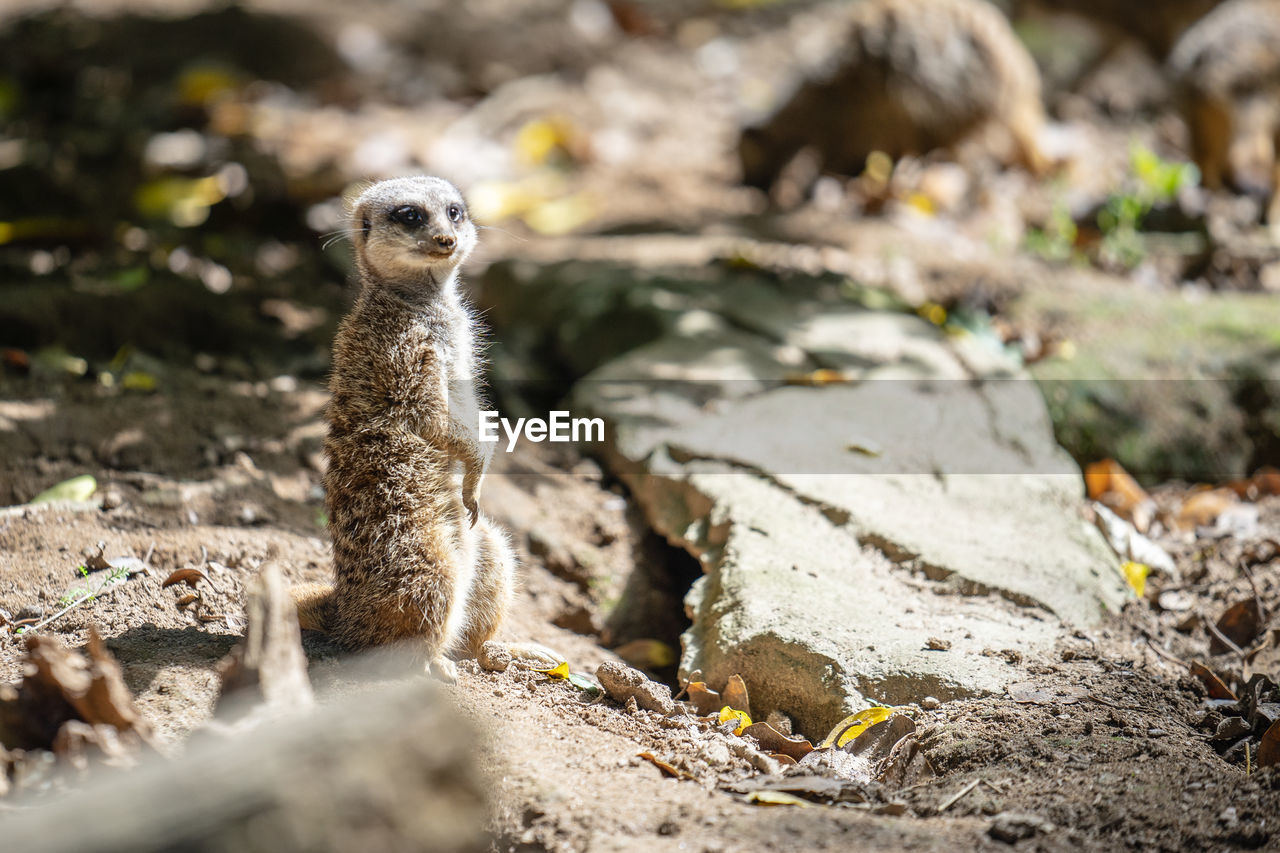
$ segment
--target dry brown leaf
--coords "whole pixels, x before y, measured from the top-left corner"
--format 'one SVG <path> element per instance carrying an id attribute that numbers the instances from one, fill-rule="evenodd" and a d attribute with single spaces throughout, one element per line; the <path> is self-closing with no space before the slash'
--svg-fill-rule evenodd
<path id="1" fill-rule="evenodd" d="M 917 784 L 936 777 L 937 773 L 926 757 L 920 743 L 915 734 L 911 733 L 904 736 L 895 742 L 886 757 L 877 765 L 875 777 L 878 782 L 895 789 Z"/>
<path id="2" fill-rule="evenodd" d="M 91 727 L 109 726 L 128 738 L 131 749 L 150 744 L 150 726 L 135 707 L 118 665 L 107 650 L 96 630 L 91 627 L 85 654 L 68 649 L 55 637 L 36 634 L 27 638 L 26 673 L 21 684 L 0 701 L 0 729 L 13 739 L 7 745 L 25 748 L 50 748 L 67 720 L 79 720 Z M 66 735 L 75 744 L 77 735 L 75 729 Z"/>
<path id="3" fill-rule="evenodd" d="M 203 580 L 207 582 L 207 577 L 200 570 L 193 568 L 183 568 L 175 571 L 166 578 L 162 584 L 162 589 L 178 583 L 187 583 L 190 588 L 195 589 L 197 583 Z"/>
<path id="4" fill-rule="evenodd" d="M 693 780 L 695 777 L 663 760 L 658 758 L 652 752 L 640 752 L 637 756 L 650 762 L 656 766 L 667 775 L 684 780 Z"/>
<path id="5" fill-rule="evenodd" d="M 724 689 L 721 694 L 723 702 L 735 710 L 742 711 L 751 717 L 751 711 L 747 688 L 743 679 L 737 673 L 730 676 Z"/>
<path id="6" fill-rule="evenodd" d="M 97 544 L 98 552 L 85 560 L 85 567 L 90 571 L 97 571 L 111 568 L 111 563 L 104 557 L 105 549 L 105 542 L 100 542 Z"/>
<path id="7" fill-rule="evenodd" d="M 1259 768 L 1266 767 L 1280 763 L 1280 720 L 1271 724 L 1264 733 L 1259 744 L 1256 756 L 1257 763 Z"/>
<path id="8" fill-rule="evenodd" d="M 1256 599 L 1250 598 L 1235 603 L 1226 609 L 1217 621 L 1216 626 L 1220 632 L 1240 648 L 1247 648 L 1257 639 L 1262 629 L 1262 617 Z M 1210 631 L 1210 655 L 1223 654 L 1231 649 Z"/>
<path id="9" fill-rule="evenodd" d="M 769 753 L 768 755 L 776 761 L 785 766 L 788 766 L 797 764 L 797 760 L 789 755 L 781 753 Z"/>
<path id="10" fill-rule="evenodd" d="M 1106 459 L 1087 466 L 1084 474 L 1089 497 L 1100 502 L 1134 525 L 1141 532 L 1146 532 L 1154 516 L 1155 504 L 1152 499 L 1138 483 L 1119 463 L 1112 459 Z"/>
<path id="11" fill-rule="evenodd" d="M 179 608 L 184 607 L 200 599 L 200 596 L 196 593 L 188 593 L 181 596 L 176 603 Z"/>
<path id="12" fill-rule="evenodd" d="M 743 734 L 753 737 L 759 742 L 761 749 L 767 752 L 786 755 L 794 761 L 798 760 L 815 749 L 808 739 L 788 737 L 777 731 L 773 726 L 766 722 L 757 722 L 743 730 Z"/>
<path id="13" fill-rule="evenodd" d="M 703 716 L 714 714 L 725 704 L 719 692 L 709 689 L 703 681 L 690 682 L 686 689 L 689 697 L 689 701 L 694 705 L 698 715 Z"/>
<path id="14" fill-rule="evenodd" d="M 1225 684 L 1220 677 L 1201 662 L 1195 661 L 1190 664 L 1190 673 L 1201 681 L 1206 688 L 1211 699 L 1226 699 L 1234 701 L 1238 698 Z"/>
<path id="15" fill-rule="evenodd" d="M 1280 672 L 1280 629 L 1272 629 L 1268 634 L 1265 642 L 1258 644 L 1246 657 L 1243 669 L 1243 678 L 1248 681 L 1254 673 L 1275 673 Z"/>
<path id="16" fill-rule="evenodd" d="M 1212 525 L 1219 515 L 1239 502 L 1237 497 L 1230 489 L 1207 489 L 1193 493 L 1182 502 L 1173 521 L 1174 527 L 1180 530 L 1193 530 L 1199 527 Z"/>
<path id="17" fill-rule="evenodd" d="M 1262 497 L 1280 494 L 1280 470 L 1270 466 L 1266 466 L 1255 472 L 1253 476 L 1246 480 L 1237 481 L 1227 484 L 1226 488 L 1230 489 L 1242 499 L 1255 501 Z"/>

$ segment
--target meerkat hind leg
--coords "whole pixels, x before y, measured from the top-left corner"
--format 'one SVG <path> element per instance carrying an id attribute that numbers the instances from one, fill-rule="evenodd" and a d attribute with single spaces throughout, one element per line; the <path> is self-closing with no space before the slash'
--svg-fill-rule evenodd
<path id="1" fill-rule="evenodd" d="M 476 565 L 472 591 L 467 606 L 466 629 L 462 644 L 472 655 L 477 654 L 481 646 L 495 636 L 514 596 L 515 570 L 515 556 L 505 533 L 495 527 L 489 519 L 481 516 L 476 527 L 477 543 L 475 555 Z"/>

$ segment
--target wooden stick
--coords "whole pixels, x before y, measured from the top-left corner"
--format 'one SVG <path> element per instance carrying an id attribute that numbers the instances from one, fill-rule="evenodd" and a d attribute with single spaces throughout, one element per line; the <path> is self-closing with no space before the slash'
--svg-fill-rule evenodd
<path id="1" fill-rule="evenodd" d="M 937 809 L 937 813 L 941 813 L 945 811 L 976 788 L 983 780 L 980 778 L 975 779 L 943 803 Z"/>

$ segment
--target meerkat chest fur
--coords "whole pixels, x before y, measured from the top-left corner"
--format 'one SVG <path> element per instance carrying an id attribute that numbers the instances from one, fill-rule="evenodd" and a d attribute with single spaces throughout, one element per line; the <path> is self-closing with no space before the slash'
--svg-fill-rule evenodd
<path id="1" fill-rule="evenodd" d="M 334 409 L 346 411 L 361 422 L 349 424 L 353 428 L 396 425 L 423 436 L 444 425 L 451 410 L 474 407 L 478 377 L 473 320 L 468 307 L 454 294 L 442 295 L 439 301 L 428 305 L 409 305 L 392 293 L 376 289 L 364 293 L 340 329 L 334 348 L 333 379 Z"/>

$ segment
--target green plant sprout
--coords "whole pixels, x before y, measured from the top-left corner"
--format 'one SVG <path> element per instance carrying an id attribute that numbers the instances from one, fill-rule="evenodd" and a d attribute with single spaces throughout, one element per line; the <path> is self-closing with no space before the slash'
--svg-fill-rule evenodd
<path id="1" fill-rule="evenodd" d="M 1130 269 L 1140 264 L 1145 257 L 1145 246 L 1141 233 L 1143 222 L 1154 206 L 1170 202 L 1185 188 L 1197 185 L 1200 178 L 1198 168 L 1192 163 L 1168 161 L 1141 144 L 1135 143 L 1130 146 L 1130 173 L 1124 182 L 1122 191 L 1109 196 L 1098 214 L 1097 223 L 1102 234 L 1100 254 L 1102 262 Z"/>
<path id="2" fill-rule="evenodd" d="M 1080 258 L 1074 247 L 1078 236 L 1078 228 L 1064 202 L 1060 200 L 1055 203 L 1049 220 L 1044 229 L 1029 229 L 1024 241 L 1027 249 L 1048 261 L 1063 262 Z"/>
<path id="3" fill-rule="evenodd" d="M 108 587 L 124 580 L 128 575 L 128 569 L 124 567 L 113 567 L 104 575 L 101 583 L 95 588 L 84 586 L 69 589 L 59 600 L 59 604 L 65 608 L 69 608 L 85 601 L 91 602 L 96 601 L 97 595 L 102 592 Z M 89 578 L 89 571 L 85 565 L 80 565 L 77 570 L 83 578 Z"/>

